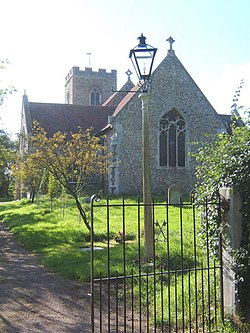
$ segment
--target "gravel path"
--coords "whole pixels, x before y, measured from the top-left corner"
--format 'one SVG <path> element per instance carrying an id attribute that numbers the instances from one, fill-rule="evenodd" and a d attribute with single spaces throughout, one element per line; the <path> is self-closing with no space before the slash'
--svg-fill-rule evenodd
<path id="1" fill-rule="evenodd" d="M 38 258 L 22 248 L 2 222 L 0 222 L 0 333 L 34 333 L 38 332 L 47 333 L 73 333 L 90 332 L 90 309 L 89 284 L 79 284 L 55 275 L 45 270 L 39 263 Z"/>

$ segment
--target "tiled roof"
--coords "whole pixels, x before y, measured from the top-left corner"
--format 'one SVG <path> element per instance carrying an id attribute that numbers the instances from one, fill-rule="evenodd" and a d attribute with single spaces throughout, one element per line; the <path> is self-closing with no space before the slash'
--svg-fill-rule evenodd
<path id="1" fill-rule="evenodd" d="M 84 130 L 90 127 L 94 127 L 94 132 L 96 133 L 100 132 L 102 128 L 106 127 L 108 120 L 108 116 L 112 115 L 114 111 L 114 107 L 102 106 L 86 106 L 67 104 L 39 103 L 30 102 L 29 105 L 31 117 L 31 121 L 37 120 L 46 131 L 49 136 L 58 131 L 67 133 L 72 132 L 76 132 L 79 126 Z"/>
<path id="2" fill-rule="evenodd" d="M 231 119 L 232 115 L 230 114 L 219 114 L 220 119 L 227 124 L 230 124 L 231 123 Z"/>
<path id="3" fill-rule="evenodd" d="M 115 109 L 113 116 L 116 116 L 120 111 L 130 100 L 135 94 L 136 93 L 138 93 L 140 89 L 140 86 L 136 85 L 138 86 L 134 86 L 126 95 L 120 102 Z"/>
<path id="4" fill-rule="evenodd" d="M 230 132 L 230 126 L 232 122 L 232 115 L 228 114 L 218 114 L 218 115 L 220 119 L 223 123 L 225 126 L 228 132 L 229 130 Z"/>
<path id="5" fill-rule="evenodd" d="M 105 106 L 112 106 L 117 107 L 117 106 L 124 98 L 134 87 L 134 86 L 133 82 L 129 79 L 128 80 L 123 86 L 120 90 L 111 95 L 102 105 Z"/>

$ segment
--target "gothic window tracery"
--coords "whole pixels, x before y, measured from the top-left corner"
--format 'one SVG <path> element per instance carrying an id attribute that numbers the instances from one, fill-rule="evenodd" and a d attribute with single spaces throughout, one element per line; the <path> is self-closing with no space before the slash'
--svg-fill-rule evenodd
<path id="1" fill-rule="evenodd" d="M 173 109 L 168 112 L 161 118 L 159 126 L 159 163 L 161 167 L 165 166 L 172 167 L 185 167 L 186 163 L 186 150 L 185 146 L 186 138 L 185 134 L 186 134 L 185 122 L 184 119 L 178 111 L 173 108 Z"/>
<path id="2" fill-rule="evenodd" d="M 96 106 L 101 104 L 101 94 L 100 90 L 96 87 L 95 87 L 91 89 L 89 96 L 90 105 Z"/>

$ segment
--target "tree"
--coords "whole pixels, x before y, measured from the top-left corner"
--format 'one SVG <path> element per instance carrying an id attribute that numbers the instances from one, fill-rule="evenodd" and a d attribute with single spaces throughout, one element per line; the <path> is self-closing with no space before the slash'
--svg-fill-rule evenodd
<path id="1" fill-rule="evenodd" d="M 8 94 L 11 94 L 17 90 L 12 86 L 10 85 L 9 87 L 5 88 L 0 88 L 0 106 L 2 105 L 5 99 Z M 9 63 L 7 59 L 5 60 L 0 60 L 0 69 L 5 69 L 5 65 Z"/>
<path id="2" fill-rule="evenodd" d="M 17 152 L 17 148 L 18 146 L 17 141 L 11 139 L 9 135 L 3 130 L 0 130 L 0 195 L 1 195 L 8 198 L 10 195 L 10 187 L 13 183 L 14 179 L 12 171 L 12 168 L 16 160 Z"/>
<path id="3" fill-rule="evenodd" d="M 20 157 L 13 169 L 13 174 L 15 177 L 19 187 L 20 187 L 21 196 L 22 196 L 24 192 L 29 193 L 31 201 L 34 202 L 35 196 L 35 195 L 40 187 L 43 178 L 45 173 L 46 173 L 43 167 L 37 163 L 38 162 L 34 160 L 32 155 L 26 155 L 25 157 L 21 159 Z"/>
<path id="4" fill-rule="evenodd" d="M 10 187 L 13 182 L 13 178 L 11 169 L 15 161 L 17 148 L 17 141 L 11 139 L 9 135 L 2 129 L 0 129 L 0 195 L 7 197 L 9 197 L 10 193 Z M 9 86 L 8 88 L 0 88 L 0 106 L 2 105 L 7 95 L 13 93 L 15 90 L 13 86 Z M 8 64 L 8 60 L 0 60 L 0 70 L 5 68 L 5 65 Z"/>
<path id="5" fill-rule="evenodd" d="M 106 149 L 101 143 L 101 138 L 93 135 L 91 128 L 83 131 L 79 128 L 78 132 L 69 134 L 57 132 L 51 137 L 49 138 L 45 130 L 36 122 L 34 125 L 33 135 L 31 139 L 31 153 L 26 157 L 35 168 L 47 170 L 49 174 L 53 176 L 61 185 L 74 199 L 79 212 L 87 228 L 90 230 L 90 226 L 85 212 L 79 199 L 79 197 L 83 190 L 86 186 L 90 177 L 100 175 L 106 172 L 107 168 L 107 156 Z M 29 169 L 26 167 L 26 176 L 29 177 Z"/>
<path id="6" fill-rule="evenodd" d="M 238 189 L 242 196 L 244 208 L 243 212 L 248 215 L 250 212 L 248 211 L 247 204 L 249 204 L 250 181 L 249 177 L 250 165 L 250 129 L 247 124 L 239 127 L 234 123 L 231 128 L 231 133 L 226 133 L 220 134 L 215 142 L 203 146 L 195 156 L 198 163 L 196 170 L 196 174 L 198 181 L 196 187 L 200 198 L 204 198 L 206 197 L 213 198 L 218 194 L 219 188 L 225 186 Z"/>
<path id="7" fill-rule="evenodd" d="M 198 180 L 196 188 L 197 192 L 197 199 L 203 201 L 207 198 L 212 200 L 216 198 L 221 187 L 227 187 L 235 189 L 240 193 L 242 200 L 242 204 L 241 211 L 243 219 L 242 229 L 243 229 L 240 249 L 235 253 L 235 257 L 238 267 L 239 295 L 241 307 L 243 311 L 249 307 L 249 301 L 248 292 L 250 285 L 250 259 L 249 255 L 250 251 L 250 164 L 250 131 L 249 122 L 243 124 L 242 120 L 235 119 L 231 129 L 231 133 L 224 133 L 219 135 L 216 141 L 200 148 L 196 156 L 198 164 L 196 171 L 196 175 Z M 209 222 L 210 234 L 217 228 L 216 223 Z M 210 216 L 214 213 L 211 207 Z M 216 248 L 216 238 L 213 243 Z"/>
<path id="8" fill-rule="evenodd" d="M 62 188 L 58 181 L 56 180 L 52 174 L 49 174 L 48 181 L 48 186 L 47 190 L 49 198 L 50 198 L 51 210 L 52 212 L 53 206 L 53 200 L 54 198 L 58 198 L 62 193 Z"/>

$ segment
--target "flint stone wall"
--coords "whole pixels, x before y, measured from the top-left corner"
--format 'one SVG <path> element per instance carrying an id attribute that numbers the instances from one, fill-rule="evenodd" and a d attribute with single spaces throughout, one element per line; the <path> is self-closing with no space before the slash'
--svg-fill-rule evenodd
<path id="1" fill-rule="evenodd" d="M 149 105 L 150 143 L 151 163 L 152 185 L 152 190 L 153 194 L 166 194 L 169 187 L 174 184 L 179 186 L 183 192 L 189 193 L 193 189 L 195 182 L 194 170 L 195 166 L 195 159 L 188 154 L 198 149 L 193 142 L 207 142 L 214 139 L 214 135 L 226 129 L 225 128 L 218 115 L 196 84 L 175 55 L 173 50 L 168 55 L 153 73 L 151 87 Z M 116 154 L 118 163 L 116 170 L 117 179 L 116 186 L 116 193 L 123 194 L 137 194 L 142 193 L 142 129 L 141 102 L 136 93 L 134 96 L 111 121 L 113 129 L 110 135 L 116 134 L 117 141 Z M 174 107 L 184 118 L 186 125 L 186 167 L 159 167 L 159 122 L 166 112 L 170 111 Z"/>
<path id="2" fill-rule="evenodd" d="M 112 91 L 117 89 L 117 71 L 112 69 L 110 73 L 104 69 L 100 69 L 97 71 L 92 71 L 92 68 L 86 67 L 85 70 L 80 70 L 79 67 L 73 67 L 68 74 L 65 79 L 65 102 L 70 104 L 83 105 L 89 105 L 89 95 L 92 88 L 99 88 L 101 95 L 101 103 L 105 101 L 110 95 L 114 92 Z"/>

